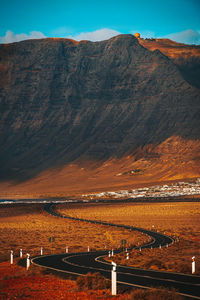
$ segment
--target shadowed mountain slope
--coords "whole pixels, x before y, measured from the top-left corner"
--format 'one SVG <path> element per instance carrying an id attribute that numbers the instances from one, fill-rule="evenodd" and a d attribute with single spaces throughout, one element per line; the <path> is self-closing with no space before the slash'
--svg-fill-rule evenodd
<path id="1" fill-rule="evenodd" d="M 200 138 L 200 91 L 189 83 L 173 61 L 158 50 L 151 51 L 142 46 L 133 35 L 120 35 L 109 40 L 95 43 L 87 41 L 77 42 L 66 39 L 54 39 L 32 40 L 10 44 L 0 45 L 0 160 L 1 180 L 8 180 L 13 179 L 19 181 L 28 179 L 52 167 L 61 167 L 76 160 L 106 161 L 110 158 L 121 158 L 126 155 L 134 153 L 149 144 L 158 145 L 172 136 L 195 140 Z"/>

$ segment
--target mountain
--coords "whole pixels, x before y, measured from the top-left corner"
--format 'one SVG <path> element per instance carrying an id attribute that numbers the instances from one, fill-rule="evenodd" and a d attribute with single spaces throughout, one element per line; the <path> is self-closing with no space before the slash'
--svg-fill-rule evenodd
<path id="1" fill-rule="evenodd" d="M 167 55 L 166 44 L 153 49 L 151 44 L 131 35 L 120 35 L 109 40 L 98 42 L 81 41 L 77 42 L 67 39 L 51 39 L 31 40 L 10 44 L 0 45 L 0 168 L 0 191 L 7 189 L 26 192 L 38 186 L 41 193 L 54 185 L 56 192 L 80 189 L 79 183 L 87 186 L 103 188 L 106 181 L 106 188 L 118 185 L 130 185 L 146 174 L 147 164 L 156 162 L 157 170 L 164 168 L 161 175 L 153 176 L 159 180 L 199 176 L 199 168 L 200 110 L 200 95 L 199 82 L 193 73 L 199 74 L 199 64 L 194 72 L 187 69 L 195 69 L 195 63 L 192 68 L 183 67 L 189 63 L 180 63 L 182 55 Z M 195 60 L 200 58 L 200 46 L 193 46 L 195 54 Z M 100 172 L 105 164 L 112 166 L 106 174 Z M 178 155 L 180 166 L 170 162 Z M 87 169 L 91 171 L 83 176 L 78 174 Z M 186 161 L 189 171 L 184 168 L 181 161 Z M 108 176 L 114 176 L 112 181 L 108 184 Z M 130 173 L 133 164 L 136 171 Z M 85 178 L 97 178 L 91 182 Z M 171 175 L 167 176 L 170 165 Z M 122 172 L 125 176 L 115 176 Z M 187 45 L 182 45 L 183 52 Z M 176 166 L 179 171 L 176 176 Z M 54 178 L 59 178 L 57 183 Z"/>

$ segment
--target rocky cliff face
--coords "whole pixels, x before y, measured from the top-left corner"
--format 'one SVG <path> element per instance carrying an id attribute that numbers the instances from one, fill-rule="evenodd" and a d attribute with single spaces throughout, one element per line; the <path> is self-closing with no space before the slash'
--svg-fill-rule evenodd
<path id="1" fill-rule="evenodd" d="M 102 161 L 115 157 L 120 158 L 130 153 L 134 153 L 140 148 L 150 144 L 157 145 L 171 136 L 179 136 L 184 139 L 200 139 L 200 90 L 184 77 L 177 66 L 173 61 L 158 50 L 151 51 L 142 46 L 133 35 L 120 35 L 109 40 L 95 43 L 87 41 L 83 41 L 79 43 L 66 39 L 54 39 L 32 40 L 0 46 L 0 160 L 1 180 L 15 179 L 21 181 L 32 177 L 49 168 L 56 167 L 61 167 L 75 160 L 95 160 Z"/>

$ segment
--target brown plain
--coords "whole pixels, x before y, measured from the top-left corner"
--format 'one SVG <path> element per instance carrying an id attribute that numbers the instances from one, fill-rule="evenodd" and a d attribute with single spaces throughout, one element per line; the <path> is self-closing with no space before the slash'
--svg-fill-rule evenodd
<path id="1" fill-rule="evenodd" d="M 0 261 L 8 260 L 10 255 L 10 250 L 14 250 L 14 256 L 19 258 L 19 249 L 23 249 L 24 254 L 28 253 L 32 256 L 36 255 L 40 255 L 40 250 L 42 246 L 44 254 L 57 253 L 65 253 L 67 245 L 70 253 L 71 252 L 87 251 L 89 245 L 91 250 L 96 250 L 108 248 L 116 248 L 120 246 L 121 240 L 125 238 L 129 240 L 131 244 L 142 243 L 149 240 L 149 237 L 143 236 L 137 232 L 130 236 L 129 230 L 118 229 L 107 226 L 102 226 L 91 224 L 84 222 L 75 221 L 54 217 L 43 211 L 43 205 L 19 205 L 0 205 Z M 54 236 L 55 242 L 50 242 L 49 238 Z"/>
<path id="2" fill-rule="evenodd" d="M 83 299 L 108 299 L 111 290 L 101 291 L 78 291 L 75 281 L 56 278 L 52 275 L 45 275 L 41 268 L 32 266 L 29 272 L 16 265 L 19 258 L 19 248 L 23 249 L 24 257 L 27 252 L 32 255 L 40 255 L 40 246 L 44 247 L 44 254 L 57 253 L 64 253 L 67 244 L 70 251 L 86 251 L 89 244 L 92 250 L 116 247 L 120 245 L 121 239 L 126 239 L 128 246 L 141 244 L 149 241 L 149 237 L 136 232 L 99 225 L 59 218 L 51 216 L 44 211 L 42 205 L 36 204 L 17 204 L 0 206 L 0 261 L 5 261 L 0 263 L 1 295 L 5 299 L 17 297 L 38 297 L 45 300 L 47 296 L 51 299 Z M 132 204 L 83 204 L 58 204 L 55 209 L 64 215 L 96 220 L 108 221 L 114 223 L 131 225 L 160 231 L 179 239 L 179 242 L 175 243 L 167 248 L 139 251 L 134 249 L 130 254 L 130 258 L 127 262 L 125 253 L 115 256 L 113 260 L 120 264 L 126 264 L 138 267 L 173 271 L 187 273 L 191 273 L 191 256 L 196 255 L 196 274 L 200 274 L 199 262 L 200 254 L 200 202 L 182 203 L 138 203 Z M 14 250 L 14 264 L 11 268 L 9 263 L 10 249 Z M 117 299 L 132 299 L 133 295 L 120 295 Z M 167 299 L 167 291 L 163 291 L 165 298 L 159 297 L 154 299 Z M 55 237 L 55 242 L 49 243 L 49 237 Z M 172 299 L 179 299 L 176 293 Z M 142 293 L 136 290 L 133 294 Z"/>
<path id="3" fill-rule="evenodd" d="M 179 242 L 172 245 L 168 248 L 162 249 L 144 250 L 138 255 L 138 251 L 132 251 L 133 261 L 128 261 L 129 264 L 133 264 L 138 267 L 148 267 L 159 268 L 167 270 L 180 271 L 183 265 L 188 265 L 184 267 L 188 273 L 191 269 L 191 256 L 197 256 L 197 268 L 199 268 L 200 246 L 200 202 L 144 203 L 138 203 L 130 204 L 88 204 L 60 204 L 55 207 L 61 214 L 81 218 L 97 220 L 140 227 L 163 232 L 172 237 L 179 238 Z M 40 249 L 42 245 L 45 254 L 54 253 L 64 253 L 67 245 L 70 251 L 87 251 L 88 246 L 93 250 L 116 248 L 120 246 L 122 238 L 127 240 L 127 246 L 139 245 L 150 240 L 147 236 L 139 233 L 107 226 L 91 224 L 84 222 L 76 221 L 54 217 L 48 214 L 43 210 L 43 206 L 38 204 L 20 204 L 16 205 L 0 205 L 0 257 L 1 261 L 9 259 L 10 250 L 14 250 L 14 255 L 18 257 L 20 248 L 22 248 L 24 253 L 29 253 L 32 255 L 40 255 Z M 161 266 L 156 262 L 157 266 L 148 262 L 156 257 L 166 264 Z M 49 237 L 54 237 L 56 242 L 49 242 Z"/>
<path id="4" fill-rule="evenodd" d="M 29 253 L 32 255 L 40 254 L 41 245 L 44 249 L 44 254 L 55 253 L 64 253 L 67 245 L 70 251 L 87 251 L 88 245 L 93 250 L 116 248 L 120 246 L 122 238 L 127 240 L 127 246 L 137 245 L 149 241 L 148 237 L 136 232 L 134 233 L 127 230 L 114 228 L 107 226 L 99 225 L 59 218 L 51 216 L 44 211 L 42 205 L 36 204 L 20 204 L 16 205 L 0 205 L 0 257 L 1 261 L 9 259 L 10 250 L 14 250 L 15 257 L 19 255 L 19 249 L 22 248 L 24 253 Z M 149 252 L 149 250 L 142 251 L 134 262 L 134 265 L 138 267 L 147 267 L 159 268 L 149 262 L 154 256 L 163 261 L 170 263 L 165 266 L 160 268 L 179 271 L 182 264 L 187 264 L 187 270 L 191 271 L 191 258 L 194 254 L 197 258 L 197 267 L 200 254 L 200 202 L 144 203 L 139 203 L 130 204 L 90 204 L 60 204 L 55 207 L 61 214 L 81 218 L 106 221 L 118 224 L 123 224 L 155 230 L 166 233 L 167 235 L 178 238 L 180 241 L 165 249 L 155 249 Z M 49 237 L 54 237 L 56 242 L 49 242 Z M 133 251 L 132 254 L 138 255 L 138 251 Z M 164 257 L 160 257 L 162 253 Z M 149 256 L 148 261 L 145 260 Z"/>
<path id="5" fill-rule="evenodd" d="M 158 231 L 166 234 L 179 240 L 179 241 L 168 247 L 161 249 L 148 249 L 140 251 L 136 250 L 131 251 L 129 261 L 127 261 L 125 253 L 123 253 L 114 258 L 118 263 L 131 265 L 137 267 L 148 268 L 186 273 L 191 273 L 191 260 L 192 256 L 196 256 L 196 273 L 200 274 L 200 202 L 176 202 L 168 203 L 151 203 L 117 204 L 111 204 L 107 205 L 103 204 L 87 204 L 83 206 L 60 204 L 58 210 L 60 213 L 81 218 L 101 220 L 108 221 L 114 223 L 130 225 Z M 130 244 L 129 239 L 126 240 Z"/>

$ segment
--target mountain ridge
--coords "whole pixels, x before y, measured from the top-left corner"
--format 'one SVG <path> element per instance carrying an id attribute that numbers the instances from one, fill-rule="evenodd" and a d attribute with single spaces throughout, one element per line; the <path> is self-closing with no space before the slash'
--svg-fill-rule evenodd
<path id="1" fill-rule="evenodd" d="M 199 82 L 200 74 L 200 45 L 189 45 L 172 41 L 168 39 L 145 39 L 139 38 L 138 40 L 141 45 L 152 51 L 157 49 L 167 56 L 172 59 L 175 64 L 178 68 L 185 80 L 195 87 L 200 88 L 200 80 Z"/>

